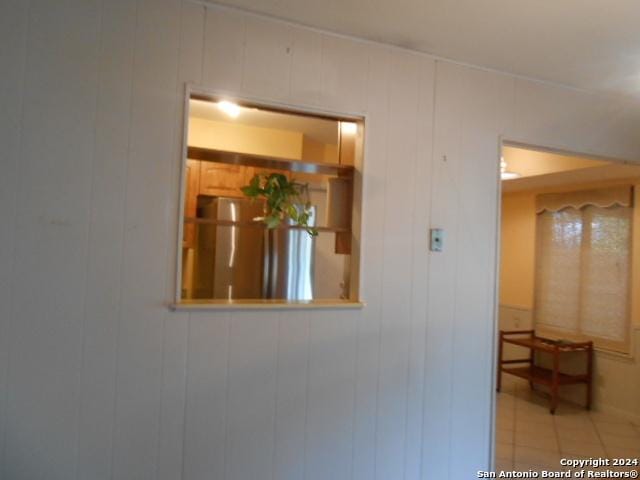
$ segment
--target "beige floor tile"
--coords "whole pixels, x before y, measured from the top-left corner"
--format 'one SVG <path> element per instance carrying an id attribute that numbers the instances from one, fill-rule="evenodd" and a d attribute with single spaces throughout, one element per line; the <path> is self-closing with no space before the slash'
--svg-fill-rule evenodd
<path id="1" fill-rule="evenodd" d="M 578 429 L 587 430 L 595 432 L 595 428 L 593 423 L 587 414 L 581 414 L 563 415 L 554 415 L 554 422 L 558 428 L 571 429 Z"/>
<path id="2" fill-rule="evenodd" d="M 519 387 L 515 394 L 518 398 L 526 400 L 533 404 L 544 405 L 548 405 L 548 395 L 545 393 L 530 389 L 528 384 L 523 386 Z"/>
<path id="3" fill-rule="evenodd" d="M 559 453 L 552 451 L 516 445 L 515 448 L 515 464 L 517 465 L 521 464 L 536 465 L 548 468 L 548 469 L 559 468 L 560 464 L 559 464 L 561 457 Z"/>
<path id="4" fill-rule="evenodd" d="M 548 412 L 548 399 L 538 392 L 531 391 L 526 382 L 512 383 L 513 393 L 504 391 L 498 397 L 496 442 L 496 471 L 505 470 L 527 471 L 531 470 L 539 472 L 543 470 L 556 471 L 564 470 L 559 464 L 560 458 L 590 458 L 594 457 L 623 458 L 640 457 L 640 429 L 621 418 L 597 412 L 590 412 L 576 405 L 565 403 L 560 404 L 554 416 Z"/>
<path id="5" fill-rule="evenodd" d="M 535 409 L 537 410 L 517 408 L 516 411 L 516 419 L 523 419 L 528 422 L 533 422 L 546 424 L 553 425 L 554 423 L 553 416 L 545 409 Z"/>
<path id="6" fill-rule="evenodd" d="M 609 435 L 624 436 L 634 438 L 640 440 L 640 437 L 634 427 L 629 423 L 603 423 L 597 422 L 596 427 L 600 435 Z"/>
<path id="7" fill-rule="evenodd" d="M 588 416 L 589 410 L 586 409 L 584 405 L 580 404 L 568 403 L 569 402 L 560 401 L 557 407 L 555 415 L 583 415 Z"/>
<path id="8" fill-rule="evenodd" d="M 502 391 L 497 393 L 496 396 L 498 403 L 501 403 L 506 405 L 508 404 L 512 404 L 515 400 L 515 395 L 511 393 Z"/>
<path id="9" fill-rule="evenodd" d="M 515 414 L 515 403 L 511 404 L 498 403 L 496 407 L 497 409 L 497 415 L 502 416 L 514 416 Z"/>
<path id="10" fill-rule="evenodd" d="M 580 439 L 564 438 L 560 438 L 560 450 L 564 456 L 569 455 L 584 457 L 605 457 L 606 455 L 604 448 L 600 443 L 588 442 L 583 441 Z"/>
<path id="11" fill-rule="evenodd" d="M 513 430 L 509 429 L 497 428 L 496 433 L 496 443 L 506 443 L 513 444 L 515 436 Z"/>
<path id="12" fill-rule="evenodd" d="M 514 453 L 514 445 L 511 443 L 496 443 L 496 459 L 503 460 L 507 460 L 512 461 Z"/>
<path id="13" fill-rule="evenodd" d="M 496 428 L 498 429 L 509 430 L 513 430 L 515 427 L 515 422 L 513 418 L 509 419 L 502 418 L 498 418 L 496 421 Z"/>
<path id="14" fill-rule="evenodd" d="M 525 432 L 538 433 L 544 435 L 555 435 L 555 429 L 553 423 L 542 423 L 534 421 L 529 421 L 529 417 L 523 416 L 519 416 L 516 421 L 515 428 L 516 432 Z"/>
<path id="15" fill-rule="evenodd" d="M 516 430 L 515 444 L 519 446 L 525 446 L 558 452 L 560 451 L 555 431 L 524 431 Z"/>
<path id="16" fill-rule="evenodd" d="M 497 423 L 501 423 L 503 428 L 513 428 L 513 426 L 515 422 L 515 415 L 511 414 L 498 414 L 496 417 L 496 421 Z"/>
<path id="17" fill-rule="evenodd" d="M 609 446 L 605 445 L 605 449 L 608 458 L 614 458 L 618 459 L 623 458 L 623 459 L 632 458 L 636 458 L 640 460 L 640 448 L 629 448 Z"/>
<path id="18" fill-rule="evenodd" d="M 601 444 L 600 437 L 593 426 L 587 426 L 589 427 L 577 428 L 566 428 L 556 427 L 558 437 L 561 444 L 563 439 L 583 442 L 584 443 Z"/>
<path id="19" fill-rule="evenodd" d="M 532 403 L 528 400 L 517 400 L 515 408 L 517 413 L 537 414 L 542 415 L 550 415 L 549 409 L 548 405 L 544 404 L 540 404 Z"/>
<path id="20" fill-rule="evenodd" d="M 502 388 L 504 392 L 506 388 L 507 389 L 515 389 L 520 386 L 528 384 L 524 380 L 507 374 L 502 374 Z"/>
<path id="21" fill-rule="evenodd" d="M 497 460 L 496 458 L 496 472 L 505 471 L 512 471 L 513 469 L 513 461 L 510 459 L 502 459 L 498 458 Z"/>
<path id="22" fill-rule="evenodd" d="M 591 411 L 589 414 L 593 421 L 597 423 L 609 423 L 628 424 L 629 422 L 628 420 L 622 417 L 617 416 L 606 413 L 594 411 Z"/>
<path id="23" fill-rule="evenodd" d="M 605 447 L 618 447 L 630 449 L 640 449 L 640 436 L 624 436 L 614 435 L 606 433 L 601 433 L 600 437 Z"/>

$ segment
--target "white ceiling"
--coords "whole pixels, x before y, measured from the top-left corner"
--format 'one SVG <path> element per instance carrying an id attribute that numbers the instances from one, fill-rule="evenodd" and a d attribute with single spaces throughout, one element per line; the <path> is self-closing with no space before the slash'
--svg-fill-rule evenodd
<path id="1" fill-rule="evenodd" d="M 640 1 L 635 0 L 375 0 L 222 0 L 217 2 L 327 30 L 409 48 L 456 60 L 525 76 L 592 90 L 640 95 Z"/>
<path id="2" fill-rule="evenodd" d="M 503 158 L 507 163 L 507 170 L 521 174 L 520 178 L 502 181 L 502 189 L 504 193 L 572 187 L 582 185 L 591 185 L 614 181 L 631 180 L 637 181 L 640 176 L 640 166 L 606 161 L 509 146 L 503 146 Z"/>

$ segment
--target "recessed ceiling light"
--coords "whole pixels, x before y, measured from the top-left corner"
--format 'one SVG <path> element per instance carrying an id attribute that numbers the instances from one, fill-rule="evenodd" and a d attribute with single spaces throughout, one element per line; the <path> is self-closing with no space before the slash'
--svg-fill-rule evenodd
<path id="1" fill-rule="evenodd" d="M 240 113 L 240 106 L 232 102 L 225 100 L 217 102 L 217 107 L 222 111 L 232 118 L 237 118 Z"/>
<path id="2" fill-rule="evenodd" d="M 343 134 L 350 135 L 355 135 L 357 132 L 357 124 L 353 122 L 340 122 L 341 126 L 341 131 Z"/>
<path id="3" fill-rule="evenodd" d="M 501 172 L 501 180 L 510 180 L 518 178 L 522 175 L 519 174 L 514 172 Z"/>

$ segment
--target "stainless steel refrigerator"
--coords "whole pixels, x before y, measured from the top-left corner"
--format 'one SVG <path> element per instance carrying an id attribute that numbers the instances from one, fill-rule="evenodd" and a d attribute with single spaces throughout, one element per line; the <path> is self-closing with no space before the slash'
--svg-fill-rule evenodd
<path id="1" fill-rule="evenodd" d="M 214 222 L 199 224 L 195 268 L 195 297 L 202 299 L 264 299 L 313 300 L 315 239 L 302 229 L 266 229 L 260 224 L 256 225 L 254 219 L 263 215 L 263 203 L 240 198 L 212 197 L 199 197 L 198 218 Z M 312 218 L 309 225 L 314 225 L 316 218 Z"/>

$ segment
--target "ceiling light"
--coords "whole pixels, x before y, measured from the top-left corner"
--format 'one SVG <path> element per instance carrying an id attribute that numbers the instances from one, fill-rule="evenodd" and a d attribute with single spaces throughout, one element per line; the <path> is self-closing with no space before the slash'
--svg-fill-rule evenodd
<path id="1" fill-rule="evenodd" d="M 355 135 L 357 132 L 357 124 L 353 122 L 340 122 L 341 126 L 341 130 L 342 134 L 349 135 Z"/>
<path id="2" fill-rule="evenodd" d="M 217 102 L 217 107 L 222 111 L 232 118 L 237 118 L 240 113 L 240 106 L 232 102 L 225 100 Z"/>
<path id="3" fill-rule="evenodd" d="M 507 170 L 507 164 L 503 157 L 501 157 L 500 169 L 501 179 L 502 180 L 510 180 L 518 178 L 521 176 L 520 174 L 515 172 L 511 172 Z"/>
<path id="4" fill-rule="evenodd" d="M 520 177 L 521 175 L 515 172 L 501 172 L 501 180 L 510 180 L 515 179 Z"/>

